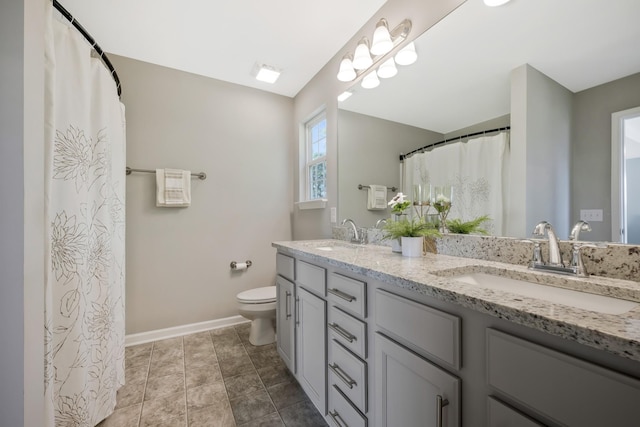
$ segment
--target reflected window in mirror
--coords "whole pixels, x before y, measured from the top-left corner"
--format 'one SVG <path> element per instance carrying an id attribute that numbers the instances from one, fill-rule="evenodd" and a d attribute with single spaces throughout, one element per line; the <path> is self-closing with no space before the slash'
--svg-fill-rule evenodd
<path id="1" fill-rule="evenodd" d="M 305 124 L 305 179 L 304 188 L 306 188 L 306 200 L 314 200 L 326 198 L 326 133 L 326 114 L 324 111 L 315 116 Z"/>

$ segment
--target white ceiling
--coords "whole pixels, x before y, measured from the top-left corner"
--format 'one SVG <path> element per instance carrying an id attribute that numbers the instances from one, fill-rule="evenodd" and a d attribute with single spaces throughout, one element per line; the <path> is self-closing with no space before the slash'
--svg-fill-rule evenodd
<path id="1" fill-rule="evenodd" d="M 400 68 L 397 77 L 382 81 L 379 87 L 367 90 L 357 87 L 356 94 L 341 104 L 341 108 L 444 133 L 510 113 L 510 71 L 527 63 L 574 92 L 579 91 L 635 73 L 640 71 L 640 0 L 513 0 L 504 6 L 493 8 L 486 7 L 481 0 L 469 0 L 417 39 L 416 46 L 419 57 L 415 64 Z"/>
<path id="2" fill-rule="evenodd" d="M 296 95 L 315 75 L 376 12 L 387 0 L 271 0 L 111 0 L 105 1 L 73 0 L 60 0 L 61 4 L 82 24 L 106 52 L 292 97 Z M 257 81 L 251 74 L 255 63 L 264 63 L 283 70 L 280 79 L 273 85 Z M 122 89 L 126 91 L 126 80 Z"/>

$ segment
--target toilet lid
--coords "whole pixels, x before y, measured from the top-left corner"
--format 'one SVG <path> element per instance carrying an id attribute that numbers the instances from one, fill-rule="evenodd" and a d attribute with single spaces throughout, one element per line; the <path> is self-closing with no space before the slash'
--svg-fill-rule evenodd
<path id="1" fill-rule="evenodd" d="M 237 299 L 239 302 L 250 303 L 257 303 L 274 302 L 276 299 L 276 286 L 267 286 L 253 289 L 241 292 L 237 295 Z"/>

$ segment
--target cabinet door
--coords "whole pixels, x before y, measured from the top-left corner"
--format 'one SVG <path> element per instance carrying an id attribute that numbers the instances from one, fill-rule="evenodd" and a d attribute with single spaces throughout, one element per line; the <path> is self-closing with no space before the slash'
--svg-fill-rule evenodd
<path id="1" fill-rule="evenodd" d="M 277 292 L 276 318 L 277 324 L 277 350 L 286 365 L 292 373 L 296 373 L 295 356 L 295 312 L 295 305 L 294 284 L 281 276 L 277 276 L 276 280 Z"/>
<path id="2" fill-rule="evenodd" d="M 326 301 L 314 295 L 302 288 L 297 287 L 297 323 L 296 327 L 297 349 L 297 379 L 307 395 L 322 414 L 326 415 Z"/>
<path id="3" fill-rule="evenodd" d="M 379 427 L 452 427 L 460 425 L 460 380 L 405 348 L 379 334 L 375 335 L 375 392 L 376 410 L 375 425 Z"/>

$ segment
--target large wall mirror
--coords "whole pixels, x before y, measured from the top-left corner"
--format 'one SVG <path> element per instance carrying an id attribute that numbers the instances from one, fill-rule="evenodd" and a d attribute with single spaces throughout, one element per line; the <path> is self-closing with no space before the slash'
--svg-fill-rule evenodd
<path id="1" fill-rule="evenodd" d="M 419 60 L 410 66 L 400 67 L 396 77 L 382 80 L 375 89 L 352 88 L 353 95 L 339 104 L 338 127 L 338 219 L 353 218 L 360 226 L 369 227 L 389 215 L 389 211 L 368 211 L 366 192 L 357 188 L 359 184 L 401 185 L 399 154 L 441 140 L 496 127 L 511 126 L 511 149 L 516 158 L 511 166 L 520 175 L 512 179 L 516 189 L 505 214 L 510 215 L 514 225 L 506 234 L 515 237 L 527 237 L 536 221 L 548 220 L 554 224 L 561 238 L 567 238 L 569 229 L 580 217 L 580 210 L 602 210 L 602 221 L 592 221 L 592 233 L 583 236 L 584 240 L 617 241 L 618 236 L 612 237 L 612 167 L 612 113 L 640 106 L 640 27 L 636 22 L 640 12 L 638 0 L 538 0 L 534 1 L 514 0 L 502 7 L 487 8 L 481 0 L 467 0 L 464 4 L 415 40 Z"/>

